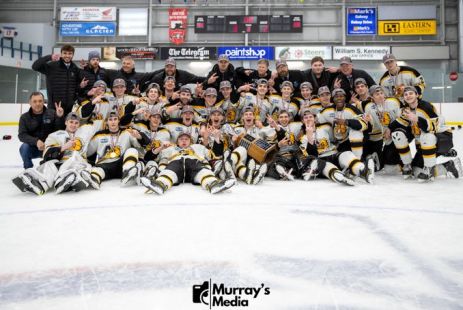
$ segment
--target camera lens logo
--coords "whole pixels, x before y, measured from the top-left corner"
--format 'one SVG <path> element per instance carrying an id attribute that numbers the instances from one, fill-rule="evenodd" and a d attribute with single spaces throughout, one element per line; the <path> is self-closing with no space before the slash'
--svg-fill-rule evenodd
<path id="1" fill-rule="evenodd" d="M 202 285 L 193 285 L 193 303 L 202 303 L 208 305 L 209 305 L 210 296 L 210 290 L 209 292 L 210 287 L 208 281 L 204 281 Z"/>

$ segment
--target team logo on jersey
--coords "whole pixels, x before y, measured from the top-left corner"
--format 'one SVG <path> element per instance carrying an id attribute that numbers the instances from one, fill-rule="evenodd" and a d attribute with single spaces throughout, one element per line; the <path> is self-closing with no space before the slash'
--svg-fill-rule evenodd
<path id="1" fill-rule="evenodd" d="M 158 140 L 154 140 L 152 141 L 151 142 L 151 143 L 147 145 L 145 149 L 146 151 L 150 151 L 155 149 L 161 146 L 161 142 Z"/>
<path id="2" fill-rule="evenodd" d="M 227 123 L 228 122 L 234 122 L 236 119 L 236 109 L 231 107 L 232 108 L 227 109 L 226 116 Z"/>
<path id="3" fill-rule="evenodd" d="M 381 122 L 384 126 L 388 126 L 391 122 L 391 118 L 388 112 L 384 112 L 382 113 Z"/>
<path id="4" fill-rule="evenodd" d="M 413 124 L 411 127 L 412 133 L 415 136 L 419 136 L 421 133 L 421 131 L 417 124 Z"/>
<path id="5" fill-rule="evenodd" d="M 346 135 L 347 131 L 347 127 L 346 125 L 342 125 L 336 124 L 334 128 L 334 131 L 337 136 L 340 136 L 344 137 Z"/>
<path id="6" fill-rule="evenodd" d="M 322 138 L 322 139 L 317 141 L 317 149 L 319 154 L 325 152 L 329 146 L 328 141 L 326 138 Z"/>
<path id="7" fill-rule="evenodd" d="M 82 142 L 80 138 L 76 138 L 74 142 L 74 146 L 70 149 L 73 151 L 80 151 L 82 148 Z"/>
<path id="8" fill-rule="evenodd" d="M 119 158 L 121 155 L 121 150 L 119 146 L 115 146 L 114 148 L 108 150 L 103 157 L 105 159 L 112 159 Z"/>
<path id="9" fill-rule="evenodd" d="M 287 137 L 289 141 L 289 144 L 293 145 L 294 144 L 296 140 L 294 134 L 295 133 L 290 132 L 292 133 L 287 134 Z"/>

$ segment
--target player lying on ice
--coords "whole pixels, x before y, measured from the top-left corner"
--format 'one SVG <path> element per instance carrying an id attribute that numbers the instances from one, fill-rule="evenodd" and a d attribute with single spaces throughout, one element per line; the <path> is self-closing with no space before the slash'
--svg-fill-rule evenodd
<path id="1" fill-rule="evenodd" d="M 159 158 L 159 166 L 166 165 L 164 169 L 160 172 L 156 179 L 150 179 L 146 177 L 141 177 L 141 182 L 149 191 L 161 195 L 173 186 L 182 183 L 188 183 L 199 184 L 205 189 L 214 194 L 218 193 L 230 188 L 236 184 L 236 180 L 232 178 L 224 180 L 219 180 L 211 169 L 209 161 L 216 156 L 221 156 L 223 152 L 223 144 L 220 140 L 221 131 L 217 130 L 213 133 L 216 142 L 211 150 L 200 144 L 193 144 L 191 136 L 189 132 L 182 132 L 177 138 L 177 144 L 173 145 L 164 142 L 161 146 L 157 148 L 154 152 Z"/>

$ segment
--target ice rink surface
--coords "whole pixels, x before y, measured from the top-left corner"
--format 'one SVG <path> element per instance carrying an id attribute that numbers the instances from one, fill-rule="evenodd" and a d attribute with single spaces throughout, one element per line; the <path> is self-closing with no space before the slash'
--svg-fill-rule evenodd
<path id="1" fill-rule="evenodd" d="M 463 179 L 438 179 L 431 183 L 422 184 L 415 181 L 404 181 L 400 175 L 378 175 L 373 186 L 360 181 L 355 187 L 345 187 L 325 180 L 285 182 L 266 179 L 262 185 L 253 187 L 241 183 L 228 192 L 214 196 L 199 188 L 188 184 L 175 187 L 162 196 L 144 194 L 144 189 L 135 185 L 124 187 L 116 180 L 104 182 L 100 191 L 88 191 L 58 195 L 51 192 L 39 197 L 29 193 L 21 193 L 9 180 L 22 170 L 14 127 L 0 127 L 0 136 L 12 132 L 13 140 L 0 142 L 0 309 L 34 310 L 111 309 L 208 309 L 207 305 L 192 303 L 192 287 L 210 279 L 214 282 L 236 287 L 258 287 L 263 283 L 270 288 L 270 294 L 249 300 L 249 309 L 463 309 Z M 463 129 L 454 133 L 455 148 L 463 155 Z"/>

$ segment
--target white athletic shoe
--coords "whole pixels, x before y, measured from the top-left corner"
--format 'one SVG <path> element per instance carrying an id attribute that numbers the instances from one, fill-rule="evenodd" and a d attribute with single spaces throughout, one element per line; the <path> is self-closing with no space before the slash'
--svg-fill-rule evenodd
<path id="1" fill-rule="evenodd" d="M 228 180 L 224 180 L 218 181 L 212 184 L 211 185 L 209 189 L 211 194 L 216 194 L 224 191 L 232 187 L 236 184 L 236 180 L 234 179 L 226 179 Z"/>
<path id="2" fill-rule="evenodd" d="M 152 181 L 145 177 L 142 177 L 140 180 L 142 185 L 146 187 L 148 189 L 146 192 L 146 193 L 153 192 L 159 195 L 163 195 L 166 190 L 166 189 L 162 183 L 156 181 Z"/>
<path id="3" fill-rule="evenodd" d="M 66 191 L 70 189 L 74 182 L 76 178 L 75 171 L 71 171 L 65 175 L 62 176 L 56 180 L 54 185 L 56 193 L 57 194 L 59 194 Z"/>
<path id="4" fill-rule="evenodd" d="M 260 165 L 254 174 L 252 181 L 252 185 L 256 185 L 262 182 L 267 172 L 268 166 L 267 168 L 267 164 L 263 163 L 265 164 Z"/>
<path id="5" fill-rule="evenodd" d="M 352 179 L 348 178 L 340 171 L 335 171 L 333 174 L 333 179 L 338 183 L 344 184 L 350 186 L 354 186 L 355 184 L 355 183 Z"/>
<path id="6" fill-rule="evenodd" d="M 134 166 L 124 171 L 123 170 L 123 175 L 121 181 L 121 183 L 125 185 L 126 184 L 130 181 L 135 181 L 138 174 L 138 168 L 135 164 Z"/>
<path id="7" fill-rule="evenodd" d="M 83 179 L 88 183 L 90 187 L 97 190 L 100 189 L 100 184 L 96 178 L 91 173 L 86 170 L 82 170 L 80 174 Z"/>
<path id="8" fill-rule="evenodd" d="M 253 176 L 256 170 L 256 163 L 254 159 L 250 159 L 246 168 L 247 169 L 246 171 L 245 182 L 248 184 L 252 184 Z"/>
<path id="9" fill-rule="evenodd" d="M 288 172 L 282 165 L 276 164 L 275 167 L 275 169 L 279 175 L 282 180 L 287 180 L 292 181 L 294 180 L 294 176 L 292 174 L 292 170 L 291 168 Z"/>
<path id="10" fill-rule="evenodd" d="M 365 167 L 360 173 L 361 177 L 368 183 L 373 183 L 375 170 L 375 164 L 373 159 L 371 158 L 367 160 L 366 164 L 365 162 Z"/>

